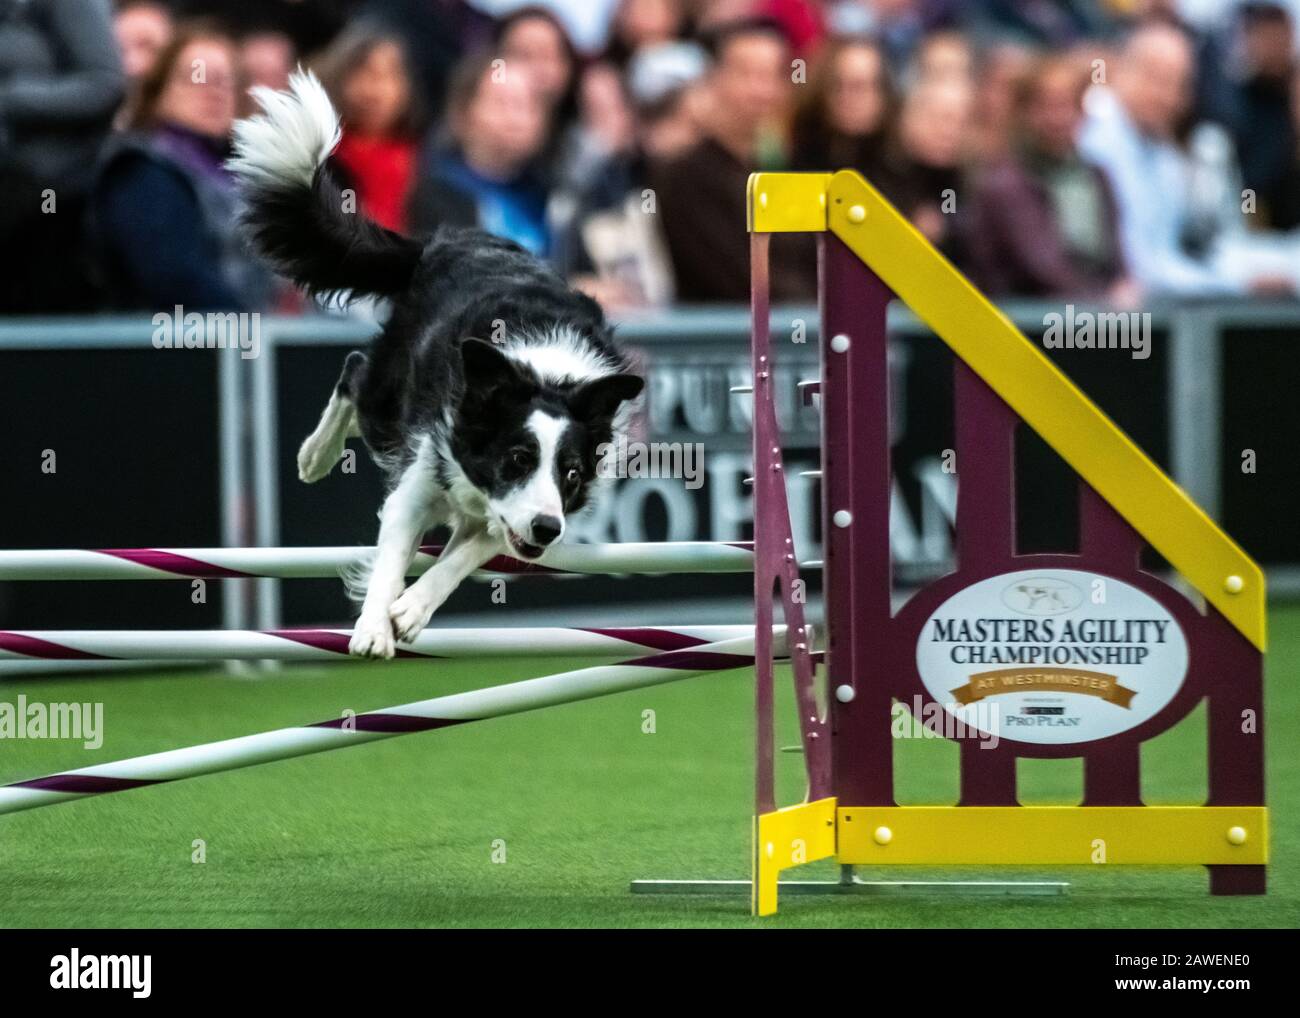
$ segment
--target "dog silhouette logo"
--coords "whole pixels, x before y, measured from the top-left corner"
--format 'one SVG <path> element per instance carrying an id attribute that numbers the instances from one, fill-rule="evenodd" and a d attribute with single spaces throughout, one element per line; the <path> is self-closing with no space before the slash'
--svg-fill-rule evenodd
<path id="1" fill-rule="evenodd" d="M 1082 603 L 1083 593 L 1074 585 L 1064 580 L 1048 577 L 1031 577 L 1014 582 L 1003 591 L 1002 600 L 1007 607 L 1021 614 L 1037 616 L 1057 615 L 1072 611 Z"/>

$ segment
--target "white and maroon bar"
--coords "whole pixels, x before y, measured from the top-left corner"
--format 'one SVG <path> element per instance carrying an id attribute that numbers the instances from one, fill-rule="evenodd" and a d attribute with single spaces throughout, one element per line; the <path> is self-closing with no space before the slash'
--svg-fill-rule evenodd
<path id="1" fill-rule="evenodd" d="M 0 660 L 129 660 L 196 661 L 241 659 L 310 662 L 347 660 L 351 629 L 281 629 L 259 631 L 235 630 L 143 630 L 0 631 Z M 433 659 L 556 656 L 596 657 L 680 650 L 753 635 L 752 625 L 714 625 L 710 626 L 653 626 L 606 628 L 591 627 L 445 628 L 425 630 L 414 642 L 398 644 L 398 658 Z"/>
<path id="2" fill-rule="evenodd" d="M 374 548 L 335 547 L 241 548 L 139 548 L 84 550 L 0 550 L 0 581 L 33 580 L 112 580 L 256 578 L 331 578 L 362 562 Z M 751 572 L 753 563 L 752 545 L 747 542 L 635 542 L 631 543 L 558 545 L 533 562 L 500 555 L 485 564 L 479 572 L 491 574 L 654 574 Z M 442 548 L 424 545 L 410 568 L 410 575 L 422 574 L 434 563 Z"/>
<path id="3" fill-rule="evenodd" d="M 753 633 L 746 637 L 660 653 L 631 660 L 440 697 L 291 728 L 127 759 L 0 786 L 0 814 L 61 803 L 89 796 L 143 787 L 366 743 L 414 732 L 427 731 L 671 682 L 701 674 L 753 666 Z M 774 633 L 774 652 L 785 655 L 785 633 Z"/>

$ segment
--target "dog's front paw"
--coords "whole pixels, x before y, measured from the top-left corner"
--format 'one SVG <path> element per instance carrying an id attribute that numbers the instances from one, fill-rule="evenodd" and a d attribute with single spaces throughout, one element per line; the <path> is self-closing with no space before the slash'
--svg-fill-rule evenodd
<path id="1" fill-rule="evenodd" d="M 392 627 L 386 617 L 369 620 L 364 617 L 358 620 L 349 644 L 349 654 L 358 657 L 380 659 L 390 659 L 395 656 L 396 648 Z"/>
<path id="2" fill-rule="evenodd" d="M 407 589 L 391 606 L 389 611 L 392 627 L 401 642 L 410 642 L 416 639 L 428 623 L 437 605 L 415 592 L 413 587 Z"/>

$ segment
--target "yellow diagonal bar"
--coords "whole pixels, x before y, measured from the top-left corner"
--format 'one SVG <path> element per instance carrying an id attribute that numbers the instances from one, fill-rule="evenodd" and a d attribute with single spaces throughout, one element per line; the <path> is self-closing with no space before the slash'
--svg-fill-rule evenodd
<path id="1" fill-rule="evenodd" d="M 1155 865 L 1267 864 L 1268 857 L 1268 810 L 1261 806 L 1221 807 L 1193 806 L 1079 807 L 1025 806 L 995 807 L 955 806 L 843 807 L 837 813 L 839 862 L 846 864 L 989 865 L 1072 865 L 1076 864 Z"/>
<path id="2" fill-rule="evenodd" d="M 1028 339 L 874 189 L 854 171 L 840 171 L 829 178 L 826 200 L 827 227 L 864 261 L 986 383 L 1258 649 L 1266 647 L 1265 580 L 1261 569 Z M 815 174 L 757 174 L 749 179 L 753 229 L 816 229 Z M 768 195 L 766 208 L 754 204 L 761 195 Z"/>
<path id="3" fill-rule="evenodd" d="M 833 857 L 836 851 L 836 798 L 826 798 L 777 810 L 754 817 L 751 905 L 753 914 L 763 917 L 777 912 L 779 878 L 782 870 L 821 859 Z"/>

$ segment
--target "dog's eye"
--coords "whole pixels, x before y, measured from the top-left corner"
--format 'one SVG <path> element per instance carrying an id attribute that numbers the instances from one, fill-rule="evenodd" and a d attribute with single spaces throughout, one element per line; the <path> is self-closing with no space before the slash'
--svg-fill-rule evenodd
<path id="1" fill-rule="evenodd" d="M 581 475 L 577 468 L 570 468 L 565 475 L 565 482 L 571 485 L 576 485 L 580 480 Z"/>
<path id="2" fill-rule="evenodd" d="M 526 469 L 530 464 L 530 455 L 527 449 L 519 448 L 511 451 L 511 463 L 516 467 L 520 469 Z"/>

